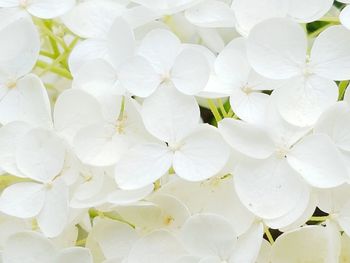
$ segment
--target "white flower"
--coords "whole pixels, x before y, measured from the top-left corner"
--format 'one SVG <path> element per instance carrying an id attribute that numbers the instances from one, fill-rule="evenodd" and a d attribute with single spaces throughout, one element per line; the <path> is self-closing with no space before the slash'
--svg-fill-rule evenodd
<path id="1" fill-rule="evenodd" d="M 138 49 L 136 56 L 123 63 L 118 73 L 121 83 L 131 94 L 142 97 L 148 97 L 159 88 L 166 85 L 172 84 L 181 92 L 188 95 L 193 95 L 203 90 L 208 81 L 210 69 L 206 59 L 200 52 L 192 48 L 181 45 L 180 41 L 171 31 L 160 29 L 156 29 L 149 32 L 142 41 Z"/>
<path id="2" fill-rule="evenodd" d="M 190 254 L 199 258 L 201 262 L 210 262 L 214 263 L 231 262 L 254 262 L 258 255 L 262 241 L 263 231 L 262 224 L 255 223 L 245 234 L 238 237 L 237 236 L 230 222 L 223 217 L 213 214 L 197 214 L 188 219 L 183 227 L 181 236 L 185 247 Z"/>
<path id="3" fill-rule="evenodd" d="M 52 242 L 41 235 L 37 233 L 33 232 L 20 232 L 22 233 L 17 233 L 9 237 L 5 245 L 2 256 L 4 262 L 9 263 L 33 263 L 31 262 L 40 263 L 93 263 L 91 254 L 88 249 L 79 247 L 74 247 L 62 249 L 56 249 Z"/>
<path id="4" fill-rule="evenodd" d="M 142 116 L 146 129 L 153 135 L 163 142 L 140 144 L 130 149 L 118 162 L 115 169 L 115 177 L 118 184 L 122 189 L 134 189 L 143 187 L 155 181 L 161 177 L 173 166 L 176 173 L 181 177 L 187 180 L 194 181 L 201 181 L 215 175 L 223 168 L 229 157 L 229 149 L 215 129 L 209 126 L 203 126 L 198 124 L 199 118 L 199 108 L 194 98 L 182 94 L 172 87 L 162 87 L 150 97 L 145 100 L 142 107 Z"/>
<path id="5" fill-rule="evenodd" d="M 350 32 L 342 26 L 333 26 L 326 29 L 316 38 L 310 53 L 310 57 L 307 56 L 307 39 L 304 31 L 298 24 L 287 19 L 276 18 L 267 20 L 257 25 L 251 32 L 248 38 L 247 45 L 248 58 L 253 68 L 260 74 L 266 77 L 274 79 L 289 79 L 289 83 L 285 88 L 276 90 L 275 95 L 277 98 L 276 104 L 281 114 L 286 120 L 295 125 L 306 126 L 314 124 L 322 112 L 337 101 L 338 93 L 338 88 L 333 80 L 345 80 L 350 78 L 349 70 L 350 62 L 349 56 Z"/>
<path id="6" fill-rule="evenodd" d="M 16 7 L 21 10 L 22 9 L 26 10 L 29 14 L 39 18 L 48 19 L 57 17 L 67 13 L 70 9 L 74 7 L 76 0 L 2 0 L 0 3 L 0 7 L 5 8 L 12 8 Z"/>

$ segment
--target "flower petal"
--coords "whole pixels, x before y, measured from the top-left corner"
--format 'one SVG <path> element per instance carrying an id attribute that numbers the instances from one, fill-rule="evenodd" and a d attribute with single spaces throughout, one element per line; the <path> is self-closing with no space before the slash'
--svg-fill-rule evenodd
<path id="1" fill-rule="evenodd" d="M 28 218 L 36 216 L 40 211 L 44 205 L 45 197 L 45 192 L 43 186 L 40 184 L 28 182 L 14 184 L 8 187 L 2 192 L 0 199 L 0 211 L 4 213 L 9 215 L 14 216 L 21 218 Z"/>
<path id="2" fill-rule="evenodd" d="M 195 129 L 199 122 L 200 114 L 198 105 L 194 97 L 184 95 L 171 86 L 164 86 L 159 89 L 150 97 L 144 101 L 141 112 L 142 118 L 146 128 L 152 135 L 163 141 L 170 143 L 175 143 L 177 142 L 190 132 Z"/>
<path id="3" fill-rule="evenodd" d="M 231 254 L 237 241 L 237 236 L 230 222 L 224 217 L 214 214 L 196 214 L 189 218 L 183 226 L 182 229 L 182 240 L 187 250 L 191 252 L 191 254 L 203 257 L 217 256 L 221 258 L 228 258 Z"/>
<path id="4" fill-rule="evenodd" d="M 317 20 L 324 16 L 331 8 L 333 4 L 334 0 L 294 0 L 289 2 L 289 6 L 288 15 L 294 20 L 301 23 L 309 23 Z"/>
<path id="5" fill-rule="evenodd" d="M 216 129 L 209 126 L 204 126 L 199 128 L 181 141 L 182 146 L 180 146 L 179 150 L 175 151 L 173 166 L 176 173 L 183 179 L 191 181 L 203 181 L 217 174 L 223 169 L 229 158 L 230 154 L 230 149 Z"/>
<path id="6" fill-rule="evenodd" d="M 190 48 L 185 48 L 176 58 L 172 69 L 170 73 L 172 82 L 177 89 L 183 93 L 189 95 L 193 95 L 203 90 L 208 82 L 209 78 L 210 70 L 208 63 L 205 57 L 198 51 L 194 49 Z"/>
<path id="7" fill-rule="evenodd" d="M 222 135 L 229 145 L 238 151 L 250 157 L 260 159 L 264 159 L 270 156 L 275 150 L 275 145 L 267 132 L 258 126 L 241 121 L 227 118 L 226 118 L 219 122 L 219 129 Z"/>
<path id="8" fill-rule="evenodd" d="M 314 73 L 326 78 L 334 80 L 346 80 L 350 78 L 350 53 L 349 49 L 350 41 L 350 31 L 342 25 L 335 26 L 329 27 L 322 32 L 316 39 L 313 45 L 311 52 L 311 68 Z"/>
<path id="9" fill-rule="evenodd" d="M 73 8 L 76 2 L 75 0 L 36 0 L 29 4 L 27 8 L 26 8 L 29 13 L 34 16 L 45 19 L 49 19 L 57 17 L 62 15 L 66 13 Z"/>
<path id="10" fill-rule="evenodd" d="M 290 168 L 285 159 L 278 159 L 274 156 L 264 160 L 247 160 L 238 165 L 234 172 L 235 176 L 234 178 L 235 186 L 238 196 L 242 202 L 247 208 L 256 215 L 263 218 L 270 219 L 280 217 L 288 213 L 295 207 L 300 195 L 305 196 L 305 190 L 307 186 L 294 170 Z"/>
<path id="11" fill-rule="evenodd" d="M 16 159 L 17 165 L 20 171 L 29 178 L 42 182 L 49 182 L 62 171 L 66 152 L 66 148 L 61 138 L 59 138 L 55 133 L 43 129 L 37 128 L 31 130 L 22 137 L 16 149 Z"/>
<path id="12" fill-rule="evenodd" d="M 70 247 L 72 248 L 67 248 L 60 251 L 56 259 L 55 263 L 93 263 L 93 259 L 90 250 L 86 248 L 80 247 Z"/>
<path id="13" fill-rule="evenodd" d="M 119 187 L 126 190 L 130 190 L 142 188 L 154 182 L 165 174 L 171 166 L 173 158 L 173 153 L 164 145 L 148 143 L 150 144 L 142 144 L 132 148 L 120 159 L 115 168 L 115 178 Z"/>
<path id="14" fill-rule="evenodd" d="M 305 64 L 307 47 L 307 41 L 305 33 L 299 24 L 287 19 L 277 18 L 273 18 L 260 23 L 252 30 L 248 37 L 247 46 L 248 58 L 255 71 L 265 77 L 273 79 L 286 79 L 301 74 Z"/>
<path id="15" fill-rule="evenodd" d="M 2 255 L 4 262 L 19 263 L 33 263 L 31 262 L 40 263 L 51 263 L 53 258 L 56 254 L 56 250 L 51 242 L 38 233 L 34 232 L 20 232 L 22 233 L 17 233 L 11 236 L 6 243 Z"/>
<path id="16" fill-rule="evenodd" d="M 301 174 L 306 181 L 312 186 L 320 188 L 330 188 L 338 186 L 344 183 L 348 180 L 348 173 L 340 153 L 328 136 L 321 134 L 315 134 L 313 135 L 307 136 L 293 147 L 291 151 L 287 156 L 287 161 L 297 172 Z"/>

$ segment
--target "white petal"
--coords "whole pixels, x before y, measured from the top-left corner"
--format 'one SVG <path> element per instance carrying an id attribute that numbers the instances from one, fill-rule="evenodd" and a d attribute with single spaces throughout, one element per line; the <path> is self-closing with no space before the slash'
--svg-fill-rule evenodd
<path id="1" fill-rule="evenodd" d="M 181 50 L 181 44 L 179 39 L 173 33 L 168 30 L 160 29 L 154 29 L 145 36 L 140 45 L 138 52 L 138 54 L 146 58 L 154 67 L 158 73 L 165 73 L 169 71 L 173 65 L 176 58 L 178 54 Z"/>
<path id="2" fill-rule="evenodd" d="M 56 259 L 55 263 L 93 263 L 93 259 L 91 253 L 87 248 L 77 247 L 70 247 L 72 248 L 67 248 L 59 252 L 59 253 Z"/>
<path id="3" fill-rule="evenodd" d="M 4 262 L 13 263 L 53 263 L 53 258 L 56 254 L 56 250 L 50 241 L 39 234 L 35 232 L 23 232 L 12 235 L 8 240 L 4 248 L 3 253 L 3 258 Z"/>
<path id="4" fill-rule="evenodd" d="M 301 226 L 305 224 L 311 217 L 314 213 L 316 209 L 317 203 L 318 205 L 318 200 L 317 196 L 313 193 L 310 194 L 310 190 L 306 186 L 304 193 L 300 195 L 299 199 L 296 203 L 296 206 L 290 212 L 286 214 L 281 217 L 272 219 L 271 220 L 267 219 L 264 220 L 265 224 L 271 228 L 275 229 L 279 229 L 283 232 L 296 229 Z"/>
<path id="5" fill-rule="evenodd" d="M 0 101 L 0 122 L 4 124 L 13 121 L 23 121 L 35 126 L 39 126 L 49 128 L 52 126 L 51 109 L 48 95 L 44 86 L 40 78 L 32 74 L 30 74 L 18 80 L 16 87 L 9 89 L 7 93 Z"/>
<path id="6" fill-rule="evenodd" d="M 120 95 L 122 95 L 125 93 L 125 89 L 122 88 L 118 80 L 117 75 L 115 70 L 109 63 L 102 59 L 97 59 L 95 60 L 90 60 L 81 67 L 79 69 L 75 76 L 72 84 L 74 88 L 80 89 L 90 94 L 96 98 L 101 105 L 104 117 L 108 120 L 115 119 L 119 117 L 121 106 L 122 99 Z"/>
<path id="7" fill-rule="evenodd" d="M 171 166 L 173 157 L 172 152 L 165 146 L 158 144 L 142 144 L 132 148 L 120 159 L 115 168 L 115 178 L 118 185 L 123 189 L 130 190 L 142 188 L 154 182 L 166 173 Z"/>
<path id="8" fill-rule="evenodd" d="M 28 12 L 32 15 L 40 18 L 47 19 L 54 18 L 62 15 L 66 13 L 74 7 L 76 1 L 74 0 L 36 0 L 29 4 L 27 8 L 26 8 Z"/>
<path id="9" fill-rule="evenodd" d="M 166 142 L 173 143 L 177 142 L 186 134 L 193 130 L 198 124 L 200 116 L 199 107 L 194 97 L 188 96 L 182 94 L 171 86 L 164 86 L 159 89 L 150 97 L 145 100 L 143 104 L 141 113 L 146 129 L 153 135 L 159 139 Z"/>
<path id="10" fill-rule="evenodd" d="M 270 156 L 275 150 L 275 145 L 267 132 L 259 127 L 255 125 L 246 123 L 242 121 L 227 118 L 219 122 L 219 129 L 224 138 L 227 142 L 232 147 L 236 150 L 250 157 L 260 159 L 264 159 Z"/>
<path id="11" fill-rule="evenodd" d="M 249 123 L 260 123 L 263 118 L 265 117 L 266 111 L 270 96 L 266 94 L 259 92 L 254 92 L 248 93 L 244 92 L 240 89 L 236 89 L 231 93 L 230 98 L 230 104 L 233 111 L 239 118 Z"/>
<path id="12" fill-rule="evenodd" d="M 232 9 L 228 5 L 223 2 L 215 0 L 206 0 L 186 10 L 185 13 L 186 18 L 193 24 L 200 27 L 234 27 L 235 23 L 234 14 Z"/>
<path id="13" fill-rule="evenodd" d="M 109 195 L 108 201 L 114 204 L 121 205 L 125 205 L 137 202 L 145 198 L 151 193 L 152 193 L 154 188 L 153 183 L 149 185 L 144 187 L 136 190 L 117 190 L 113 192 Z"/>
<path id="14" fill-rule="evenodd" d="M 36 216 L 40 211 L 44 205 L 45 197 L 45 192 L 41 184 L 25 182 L 15 184 L 8 187 L 2 192 L 0 199 L 0 209 L 3 213 L 21 218 L 28 218 Z"/>
<path id="15" fill-rule="evenodd" d="M 185 254 L 185 253 L 181 244 L 174 235 L 167 231 L 163 230 L 159 230 L 151 233 L 142 238 L 134 244 L 133 248 L 130 252 L 128 259 L 128 263 L 138 263 L 142 262 L 149 263 L 163 263 L 165 258 L 167 262 L 171 263 L 175 262 L 176 259 Z"/>
<path id="16" fill-rule="evenodd" d="M 168 13 L 173 13 L 181 11 L 187 7 L 193 5 L 193 0 L 132 0 L 135 2 L 148 7 L 152 9 L 158 9 L 163 12 Z"/>
<path id="17" fill-rule="evenodd" d="M 2 40 L 0 44 L 0 69 L 1 75 L 5 75 L 9 81 L 16 81 L 20 77 L 30 72 L 35 64 L 39 55 L 40 45 L 40 40 L 38 32 L 30 17 L 22 17 L 5 26 L 0 29 L 0 37 Z"/>
<path id="18" fill-rule="evenodd" d="M 108 219 L 102 219 L 97 221 L 94 225 L 89 238 L 92 238 L 96 240 L 103 253 L 106 258 L 110 258 L 117 257 L 123 258 L 127 256 L 133 245 L 137 241 L 138 237 L 137 233 L 132 227 L 125 223 L 120 222 Z"/>
<path id="19" fill-rule="evenodd" d="M 289 9 L 288 11 L 288 15 L 294 20 L 301 23 L 307 23 L 315 21 L 319 19 L 323 16 L 330 10 L 332 6 L 334 1 L 332 0 L 292 0 L 294 1 L 290 1 Z"/>
<path id="20" fill-rule="evenodd" d="M 95 166 L 110 166 L 115 164 L 120 158 L 128 149 L 130 147 L 129 138 L 122 134 L 117 134 L 117 128 L 113 125 L 108 125 L 103 123 L 99 123 L 82 128 L 76 135 L 73 142 L 75 152 L 79 158 L 83 163 Z"/>
<path id="21" fill-rule="evenodd" d="M 74 7 L 71 12 L 63 16 L 63 21 L 66 26 L 75 34 L 83 38 L 101 38 L 105 37 L 111 26 L 115 18 L 123 13 L 126 8 L 115 1 L 103 0 L 94 0 L 92 1 L 87 1 L 81 2 Z"/>
<path id="22" fill-rule="evenodd" d="M 342 10 L 339 16 L 340 21 L 344 27 L 345 26 L 348 29 L 350 29 L 350 7 L 349 5 L 347 6 L 343 9 Z"/>
<path id="23" fill-rule="evenodd" d="M 193 181 L 203 181 L 219 173 L 224 167 L 228 160 L 230 155 L 230 151 L 229 147 L 215 128 L 208 126 L 204 126 L 199 128 L 181 141 L 179 150 L 175 151 L 173 166 L 178 176 L 186 180 Z"/>
<path id="24" fill-rule="evenodd" d="M 339 224 L 343 231 L 349 236 L 350 236 L 350 203 L 348 200 L 342 207 L 338 216 L 337 215 L 337 220 Z"/>
<path id="25" fill-rule="evenodd" d="M 223 216 L 229 220 L 233 226 L 237 234 L 240 235 L 246 232 L 250 227 L 255 218 L 255 216 L 245 208 L 239 199 L 234 188 L 233 179 L 229 177 L 224 179 L 212 178 L 214 179 L 201 182 L 191 182 L 180 179 L 174 180 L 166 184 L 159 189 L 160 193 L 164 193 L 172 195 L 176 197 L 186 205 L 190 210 L 192 214 L 201 213 L 212 213 Z M 192 197 L 196 195 L 196 199 Z"/>
<path id="26" fill-rule="evenodd" d="M 278 159 L 275 157 L 270 157 L 269 159 L 263 160 L 247 160 L 238 165 L 234 172 L 235 176 L 234 178 L 235 186 L 238 196 L 246 207 L 257 216 L 268 219 L 280 217 L 288 213 L 295 207 L 296 203 L 301 195 L 305 196 L 305 189 L 307 186 L 293 169 L 291 169 L 284 159 Z"/>
<path id="27" fill-rule="evenodd" d="M 328 136 L 321 134 L 315 134 L 306 137 L 292 148 L 291 152 L 287 156 L 287 161 L 297 172 L 301 174 L 306 181 L 312 186 L 320 188 L 329 188 L 339 186 L 348 180 L 348 176 L 346 167 L 338 150 Z"/>
<path id="28" fill-rule="evenodd" d="M 252 30 L 248 38 L 247 45 L 248 58 L 255 71 L 265 77 L 273 79 L 286 79 L 301 74 L 303 66 L 305 65 L 307 46 L 306 34 L 299 24 L 287 19 L 277 18 L 273 18 L 260 23 Z"/>
<path id="29" fill-rule="evenodd" d="M 23 174 L 32 179 L 42 182 L 47 182 L 51 180 L 62 171 L 65 158 L 65 154 L 66 148 L 61 138 L 57 137 L 57 135 L 47 130 L 36 128 L 38 129 L 33 129 L 24 135 L 18 145 L 16 151 L 16 159 L 18 168 Z"/>
<path id="30" fill-rule="evenodd" d="M 258 257 L 262 241 L 263 241 L 263 237 L 264 231 L 262 223 L 256 223 L 252 225 L 252 226 L 247 232 L 239 237 L 233 254 L 230 259 L 230 261 L 235 262 L 256 262 L 257 257 Z"/>
<path id="31" fill-rule="evenodd" d="M 310 126 L 314 124 L 323 112 L 337 101 L 338 95 L 338 88 L 334 81 L 326 79 L 314 75 L 305 79 L 301 77 L 292 79 L 289 84 L 285 87 L 275 90 L 273 94 L 278 98 L 276 103 L 280 114 L 287 122 L 297 126 Z"/>
<path id="32" fill-rule="evenodd" d="M 350 42 L 350 31 L 346 28 L 340 25 L 336 26 L 333 26 L 326 29 L 317 37 L 312 48 L 311 53 L 311 68 L 313 72 L 323 77 L 328 78 L 334 80 L 346 80 L 350 78 L 350 52 L 349 48 Z"/>
<path id="33" fill-rule="evenodd" d="M 16 152 L 17 144 L 20 139 L 24 135 L 30 130 L 30 126 L 28 124 L 21 122 L 12 122 L 0 128 L 0 158 L 1 168 L 8 173 L 20 177 L 24 177 L 17 167 L 15 154 Z"/>
<path id="34" fill-rule="evenodd" d="M 244 35 L 248 35 L 250 31 L 254 26 L 267 19 L 275 17 L 285 17 L 287 13 L 289 4 L 289 0 L 234 0 L 232 6 L 233 10 L 234 10 L 237 22 L 237 29 L 240 33 Z"/>
<path id="35" fill-rule="evenodd" d="M 99 59 L 103 59 L 110 62 L 108 54 L 107 42 L 105 40 L 95 39 L 87 39 L 79 43 L 78 43 L 70 53 L 68 63 L 70 71 L 74 77 L 79 69 L 81 67 L 90 60 Z M 90 2 L 95 2 L 93 1 L 87 1 Z"/>
<path id="36" fill-rule="evenodd" d="M 236 38 L 227 45 L 220 53 L 217 58 L 215 62 L 215 71 L 219 78 L 225 82 L 230 83 L 236 86 L 244 85 L 247 81 L 251 68 L 247 58 L 246 49 L 246 42 L 244 38 Z"/>
<path id="37" fill-rule="evenodd" d="M 277 238 L 275 242 L 272 247 L 271 259 L 270 259 L 272 263 L 289 262 L 329 262 L 327 260 L 329 251 L 328 246 L 328 237 L 326 228 L 322 226 L 307 226 L 298 229 L 295 231 L 285 233 Z"/>
<path id="38" fill-rule="evenodd" d="M 121 18 L 115 19 L 111 28 L 108 34 L 107 45 L 109 53 L 108 53 L 111 59 L 113 66 L 117 68 L 127 59 L 134 55 L 135 47 L 135 39 L 133 31 L 131 27 L 125 20 Z"/>
<path id="39" fill-rule="evenodd" d="M 161 82 L 161 77 L 155 70 L 151 64 L 144 58 L 140 56 L 135 56 L 122 64 L 118 70 L 118 76 L 123 87 L 124 88 L 134 95 L 141 97 L 147 97 L 151 95 L 158 87 Z"/>
<path id="40" fill-rule="evenodd" d="M 44 205 L 41 211 L 37 217 L 37 221 L 40 228 L 44 235 L 48 237 L 56 237 L 62 233 L 67 223 L 69 210 L 68 205 L 68 199 L 69 197 L 68 188 L 62 180 L 59 179 L 54 181 L 50 187 L 46 191 L 46 196 Z"/>
<path id="41" fill-rule="evenodd" d="M 101 107 L 97 100 L 86 92 L 76 89 L 69 89 L 61 93 L 56 102 L 54 110 L 54 122 L 55 128 L 57 132 L 63 135 L 67 138 L 71 140 L 79 129 L 95 123 L 101 122 L 103 118 L 102 115 Z M 76 107 L 78 103 L 79 107 Z"/>
<path id="42" fill-rule="evenodd" d="M 350 109 L 347 104 L 343 102 L 337 103 L 322 114 L 317 123 L 314 129 L 316 133 L 320 133 L 327 134 L 338 147 L 345 151 L 350 151 Z"/>
<path id="43" fill-rule="evenodd" d="M 17 7 L 19 3 L 18 4 L 18 0 L 1 0 L 0 2 L 0 6 L 3 7 Z"/>
<path id="44" fill-rule="evenodd" d="M 232 226 L 228 220 L 221 216 L 213 214 L 197 214 L 188 219 L 182 228 L 182 240 L 187 250 L 189 250 L 192 254 L 197 255 L 202 257 L 217 256 L 221 258 L 228 258 L 231 254 L 237 241 L 237 236 Z"/>
<path id="45" fill-rule="evenodd" d="M 177 56 L 170 74 L 171 76 L 171 80 L 175 87 L 184 94 L 193 95 L 203 90 L 205 87 L 209 79 L 210 69 L 206 59 L 201 53 L 196 50 L 190 48 L 186 48 Z"/>

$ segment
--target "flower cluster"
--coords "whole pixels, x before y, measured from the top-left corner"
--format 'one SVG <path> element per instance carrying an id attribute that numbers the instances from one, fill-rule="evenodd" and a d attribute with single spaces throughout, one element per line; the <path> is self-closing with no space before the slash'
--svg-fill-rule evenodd
<path id="1" fill-rule="evenodd" d="M 350 1 L 311 0 L 0 0 L 0 263 L 243 263 L 350 262 L 350 87 Z"/>

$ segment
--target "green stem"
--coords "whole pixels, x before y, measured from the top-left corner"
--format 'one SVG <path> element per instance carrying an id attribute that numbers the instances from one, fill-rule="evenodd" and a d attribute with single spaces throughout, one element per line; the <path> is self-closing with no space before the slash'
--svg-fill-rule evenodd
<path id="1" fill-rule="evenodd" d="M 319 21 L 328 22 L 332 22 L 339 23 L 340 21 L 338 17 L 324 17 L 317 20 Z"/>
<path id="2" fill-rule="evenodd" d="M 221 117 L 219 112 L 214 102 L 210 99 L 206 100 L 208 101 L 208 104 L 211 111 L 212 112 L 217 123 L 222 120 L 222 117 Z"/>
<path id="3" fill-rule="evenodd" d="M 221 99 L 217 99 L 217 102 L 219 106 L 219 108 L 222 114 L 226 119 L 227 116 L 228 118 L 227 113 L 225 109 L 224 105 Z"/>
<path id="4" fill-rule="evenodd" d="M 339 84 L 339 95 L 338 99 L 339 101 L 343 99 L 345 92 L 349 84 L 349 80 L 345 80 L 347 81 L 341 81 Z"/>
<path id="5" fill-rule="evenodd" d="M 38 60 L 36 64 L 37 67 L 45 69 L 49 67 L 50 67 L 50 72 L 52 72 L 58 75 L 66 78 L 72 80 L 73 78 L 70 72 L 65 69 L 53 66 L 51 67 L 52 66 L 51 65 L 43 61 Z"/>
<path id="6" fill-rule="evenodd" d="M 315 216 L 311 217 L 309 221 L 318 221 L 319 222 L 327 220 L 329 217 L 330 216 Z"/>
<path id="7" fill-rule="evenodd" d="M 265 233 L 271 245 L 272 244 L 274 243 L 274 240 L 268 227 L 265 227 Z"/>

